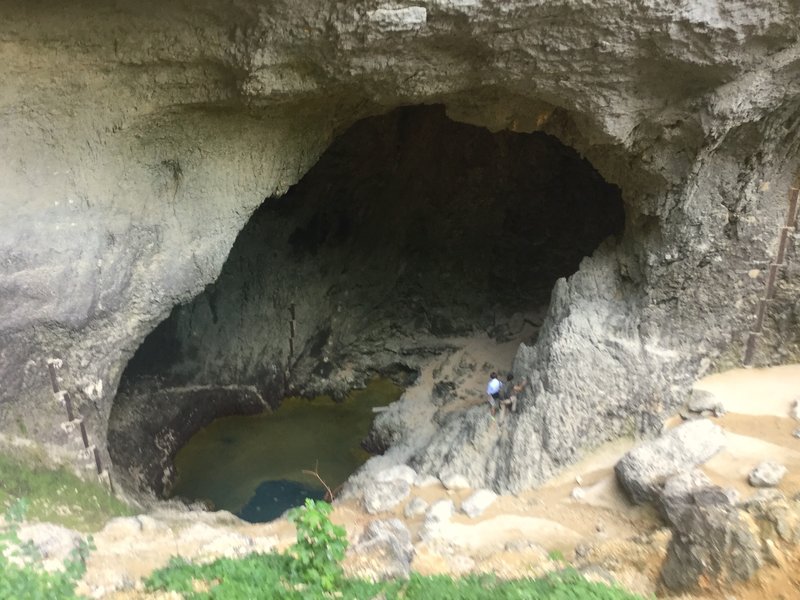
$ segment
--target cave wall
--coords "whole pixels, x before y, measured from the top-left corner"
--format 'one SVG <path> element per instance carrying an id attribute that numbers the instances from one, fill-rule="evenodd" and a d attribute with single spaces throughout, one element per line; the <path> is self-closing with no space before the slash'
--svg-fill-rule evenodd
<path id="1" fill-rule="evenodd" d="M 359 121 L 338 137 L 303 178 L 281 198 L 268 198 L 252 215 L 236 240 L 217 280 L 190 302 L 179 306 L 147 337 L 125 369 L 109 422 L 109 450 L 116 466 L 129 469 L 147 488 L 158 489 L 173 454 L 198 428 L 218 415 L 276 405 L 287 395 L 342 397 L 378 374 L 407 384 L 431 357 L 449 351 L 466 335 L 486 334 L 499 339 L 521 338 L 525 325 L 540 322 L 556 279 L 575 273 L 582 258 L 592 253 L 604 239 L 622 235 L 624 211 L 619 189 L 603 181 L 588 162 L 549 134 L 497 132 L 447 119 L 442 105 L 406 107 Z M 168 447 L 162 442 L 153 447 L 153 438 L 172 440 Z M 234 396 L 233 390 L 240 389 L 244 402 Z M 136 450 L 150 447 L 150 457 Z"/>
<path id="2" fill-rule="evenodd" d="M 736 364 L 764 276 L 747 274 L 773 254 L 787 190 L 798 165 L 798 3 L 791 1 L 620 2 L 433 0 L 411 4 L 234 1 L 75 3 L 3 1 L 0 5 L 0 125 L 5 141 L 0 147 L 0 418 L 4 431 L 62 445 L 61 409 L 51 401 L 43 361 L 50 356 L 64 359 L 64 387 L 80 391 L 79 406 L 100 445 L 121 371 L 145 335 L 179 303 L 190 299 L 216 278 L 238 231 L 265 196 L 280 195 L 311 166 L 337 133 L 359 118 L 408 104 L 443 103 L 452 118 L 498 130 L 547 131 L 585 155 L 607 180 L 621 187 L 628 207 L 626 234 L 620 245 L 599 250 L 574 277 L 557 285 L 543 336 L 533 348 L 521 347 L 516 368 L 541 374 L 524 414 L 499 440 L 478 444 L 484 453 L 470 465 L 471 476 L 501 488 L 536 482 L 596 442 L 631 428 L 648 429 L 649 414 L 676 402 L 680 388 L 700 372 Z M 798 358 L 797 267 L 785 269 L 757 361 L 764 363 Z M 453 423 L 453 449 L 434 447 L 418 461 L 431 470 L 463 467 L 471 428 Z"/>

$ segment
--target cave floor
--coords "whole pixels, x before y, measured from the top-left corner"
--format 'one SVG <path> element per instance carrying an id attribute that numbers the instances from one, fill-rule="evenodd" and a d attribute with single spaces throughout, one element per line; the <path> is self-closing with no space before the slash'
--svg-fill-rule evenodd
<path id="1" fill-rule="evenodd" d="M 333 518 L 347 529 L 349 540 L 356 540 L 367 523 L 377 518 L 398 518 L 406 522 L 416 546 L 412 569 L 422 574 L 488 572 L 507 578 L 540 575 L 561 566 L 550 557 L 558 550 L 567 560 L 599 566 L 625 588 L 645 595 L 655 593 L 670 534 L 651 507 L 631 506 L 614 479 L 613 466 L 635 442 L 623 439 L 604 445 L 539 489 L 501 497 L 475 520 L 458 513 L 442 530 L 442 537 L 432 544 L 418 540 L 423 517 L 405 518 L 403 512 L 404 504 L 377 516 L 367 514 L 355 500 L 338 501 Z M 768 369 L 735 370 L 702 379 L 695 387 L 713 392 L 729 412 L 715 421 L 726 430 L 727 447 L 702 468 L 715 482 L 750 495 L 754 492 L 746 483 L 747 474 L 760 460 L 778 460 L 790 469 L 778 488 L 789 497 L 800 492 L 800 441 L 791 435 L 798 423 L 788 416 L 800 385 L 800 364 Z M 177 551 L 190 558 L 202 549 L 192 547 L 178 531 L 193 527 L 184 512 L 177 520 L 163 512 L 155 518 L 171 525 L 145 528 L 132 537 L 109 527 L 93 537 L 98 550 L 92 554 L 84 584 L 94 590 L 123 572 L 133 581 L 161 566 Z M 509 363 L 519 339 L 499 344 L 487 338 L 466 339 L 460 348 L 425 370 L 410 394 L 430 398 L 434 371 L 439 379 L 466 362 L 481 365 L 470 377 L 462 378 L 453 410 L 461 410 L 482 402 L 483 368 L 501 368 Z M 700 600 L 723 600 L 733 594 L 740 600 L 791 597 L 796 593 L 800 548 L 784 554 L 782 567 L 767 565 L 747 584 L 726 590 L 709 590 L 706 594 L 675 596 Z M 255 526 L 231 520 L 224 529 L 276 549 L 284 549 L 294 542 L 294 529 L 285 519 Z M 412 494 L 431 502 L 447 497 L 458 504 L 473 492 L 447 490 L 439 484 L 412 488 Z M 136 591 L 109 596 L 117 598 L 139 597 Z M 584 493 L 580 500 L 573 499 L 573 490 L 580 485 Z M 666 426 L 678 425 L 680 417 L 673 417 Z M 497 418 L 497 427 L 503 427 L 503 417 Z"/>

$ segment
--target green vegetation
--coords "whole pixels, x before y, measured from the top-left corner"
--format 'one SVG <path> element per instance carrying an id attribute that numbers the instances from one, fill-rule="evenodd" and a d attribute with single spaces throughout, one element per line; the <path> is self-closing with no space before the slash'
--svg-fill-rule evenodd
<path id="1" fill-rule="evenodd" d="M 39 600 L 48 598 L 69 599 L 76 598 L 75 585 L 85 572 L 85 560 L 91 548 L 89 543 L 83 543 L 73 551 L 70 557 L 65 563 L 63 572 L 48 573 L 40 569 L 35 563 L 41 558 L 33 547 L 20 541 L 17 535 L 18 527 L 27 509 L 27 502 L 19 499 L 5 511 L 5 524 L 0 531 L 0 598 L 13 598 L 17 600 Z"/>
<path id="2" fill-rule="evenodd" d="M 167 567 L 153 573 L 145 584 L 150 591 L 176 591 L 191 599 L 237 600 L 241 599 L 312 600 L 322 599 L 361 600 L 375 598 L 386 600 L 477 600 L 489 598 L 493 600 L 637 600 L 637 596 L 620 589 L 587 581 L 572 568 L 538 579 L 503 581 L 491 576 L 472 576 L 456 579 L 445 576 L 425 577 L 413 574 L 409 580 L 376 583 L 342 577 L 340 563 L 346 548 L 345 531 L 331 523 L 328 516 L 332 507 L 325 503 L 308 500 L 305 506 L 294 510 L 291 517 L 297 526 L 297 542 L 287 554 L 251 555 L 241 559 L 221 559 L 206 565 L 195 565 L 178 558 L 172 560 Z"/>
<path id="3" fill-rule="evenodd" d="M 576 571 L 569 569 L 539 579 L 501 580 L 491 576 L 471 576 L 455 579 L 445 576 L 420 576 L 413 573 L 409 580 L 378 583 L 342 578 L 331 593 L 311 584 L 292 582 L 295 571 L 292 556 L 274 554 L 254 555 L 240 559 L 221 559 L 207 565 L 194 565 L 175 558 L 169 566 L 154 573 L 147 581 L 148 590 L 171 590 L 179 592 L 189 599 L 237 600 L 245 598 L 287 600 L 311 600 L 331 598 L 359 600 L 378 598 L 389 600 L 434 600 L 438 599 L 459 600 L 477 600 L 490 598 L 494 600 L 637 600 L 639 597 L 617 588 L 587 581 Z"/>
<path id="4" fill-rule="evenodd" d="M 97 531 L 112 517 L 133 514 L 131 508 L 114 497 L 99 481 L 83 481 L 64 468 L 53 469 L 48 467 L 36 453 L 16 451 L 15 455 L 0 454 L 0 512 L 22 498 L 26 498 L 28 505 L 27 515 L 30 520 L 52 522 L 86 532 Z"/>
<path id="5" fill-rule="evenodd" d="M 328 517 L 333 507 L 325 502 L 306 498 L 305 505 L 291 510 L 288 515 L 289 520 L 295 524 L 297 531 L 297 541 L 291 550 L 293 559 L 290 564 L 292 580 L 298 582 L 306 582 L 313 586 L 318 586 L 327 592 L 333 590 L 342 578 L 341 562 L 344 558 L 347 545 L 346 533 L 344 528 L 333 524 Z"/>

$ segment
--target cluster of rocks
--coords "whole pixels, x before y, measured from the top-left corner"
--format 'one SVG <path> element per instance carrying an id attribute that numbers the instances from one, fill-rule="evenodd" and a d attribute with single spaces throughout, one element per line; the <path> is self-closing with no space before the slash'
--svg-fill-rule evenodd
<path id="1" fill-rule="evenodd" d="M 450 492 L 468 490 L 471 486 L 467 478 L 459 474 L 444 474 L 438 478 L 428 475 L 421 475 L 408 465 L 397 465 L 370 472 L 367 479 L 362 472 L 357 488 L 352 486 L 346 491 L 346 497 L 360 496 L 363 508 L 367 513 L 375 515 L 397 509 L 404 503 L 403 514 L 406 519 L 423 518 L 418 537 L 419 541 L 433 543 L 442 538 L 443 530 L 456 512 L 456 503 L 450 498 L 441 499 L 429 504 L 423 497 L 412 495 L 412 489 L 440 485 Z M 347 567 L 349 572 L 374 580 L 409 576 L 411 561 L 414 555 L 411 533 L 400 519 L 373 520 L 348 552 Z M 461 502 L 460 511 L 469 518 L 478 518 L 494 503 L 498 495 L 489 489 L 477 489 Z"/>
<path id="2" fill-rule="evenodd" d="M 673 591 L 687 591 L 697 588 L 701 581 L 707 580 L 724 585 L 748 580 L 766 562 L 783 564 L 782 546 L 796 544 L 800 539 L 800 497 L 789 501 L 776 489 L 760 489 L 752 499 L 741 501 L 738 492 L 715 485 L 698 467 L 724 448 L 725 440 L 723 429 L 706 419 L 688 422 L 669 431 L 657 439 L 640 445 L 626 454 L 614 467 L 617 479 L 635 504 L 654 503 L 673 532 L 661 573 L 663 584 Z M 775 487 L 786 472 L 786 467 L 775 463 L 765 462 L 758 465 L 749 475 L 748 481 L 753 487 L 768 488 Z"/>

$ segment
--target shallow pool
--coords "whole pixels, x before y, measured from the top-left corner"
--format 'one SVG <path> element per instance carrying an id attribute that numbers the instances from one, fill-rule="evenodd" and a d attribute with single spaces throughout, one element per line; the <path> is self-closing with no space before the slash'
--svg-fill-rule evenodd
<path id="1" fill-rule="evenodd" d="M 326 396 L 309 399 L 292 397 L 285 400 L 277 411 L 258 415 L 226 417 L 218 419 L 192 437 L 176 456 L 176 481 L 172 495 L 192 500 L 210 501 L 215 508 L 228 510 L 251 522 L 261 522 L 274 519 L 290 507 L 300 504 L 305 497 L 323 498 L 325 488 L 313 477 L 302 472 L 316 468 L 329 487 L 336 488 L 370 456 L 360 446 L 360 442 L 367 434 L 373 418 L 372 407 L 386 405 L 398 399 L 403 390 L 388 380 L 376 379 L 364 389 L 354 391 L 342 402 L 336 403 Z"/>

